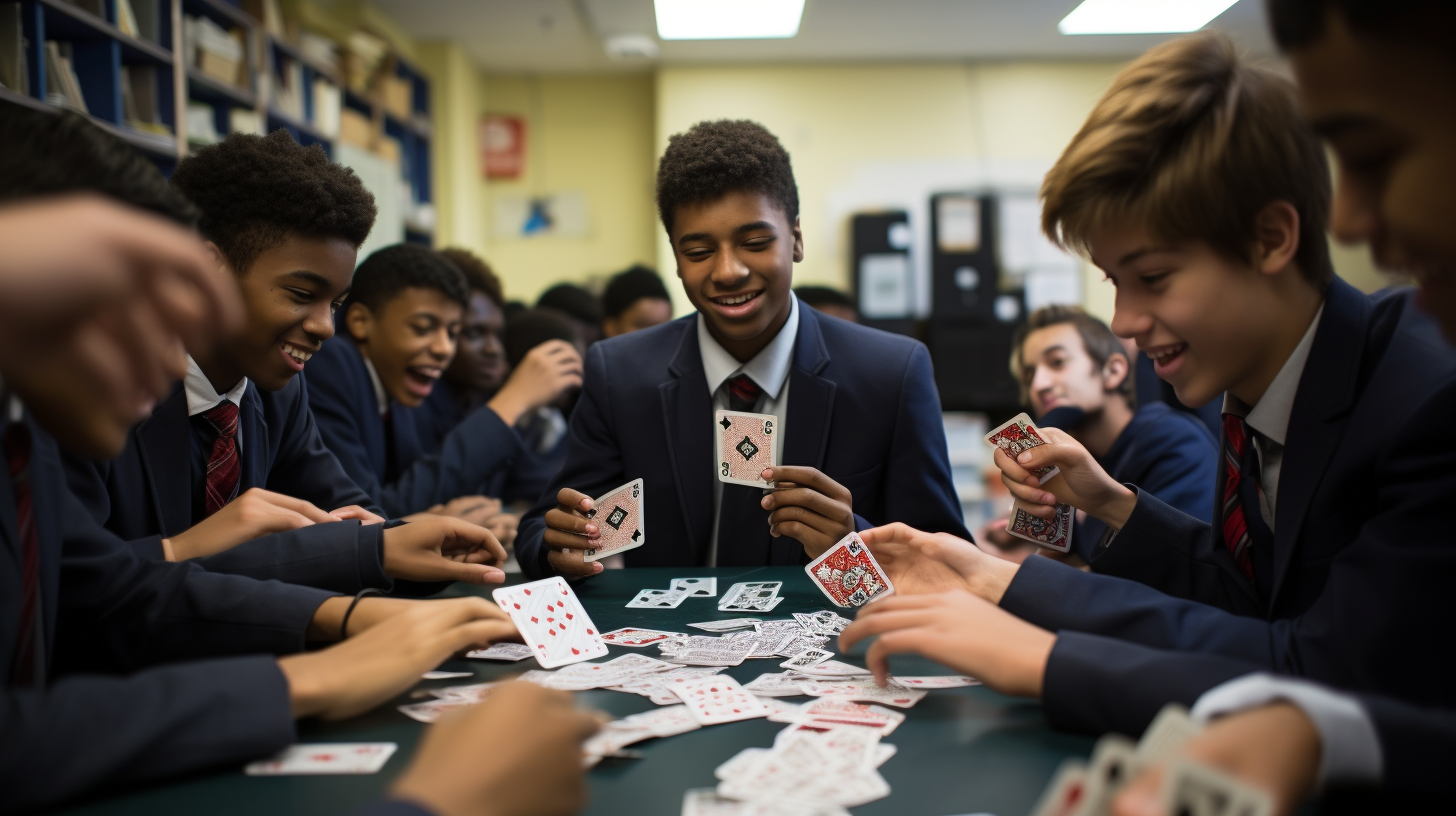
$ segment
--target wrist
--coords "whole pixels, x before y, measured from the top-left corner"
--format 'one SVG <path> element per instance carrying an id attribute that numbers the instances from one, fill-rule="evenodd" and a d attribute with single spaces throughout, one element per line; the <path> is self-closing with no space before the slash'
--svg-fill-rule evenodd
<path id="1" fill-rule="evenodd" d="M 1030 698 L 1041 699 L 1044 686 L 1044 679 L 1050 656 L 1056 642 L 1056 634 L 1037 628 L 1034 635 L 1023 638 L 1019 658 L 1021 665 L 1020 676 L 1022 681 L 1019 688 L 1013 692 Z"/>
<path id="2" fill-rule="evenodd" d="M 1124 485 L 1118 483 L 1116 494 L 1099 508 L 1097 512 L 1092 514 L 1105 523 L 1112 530 L 1119 531 L 1126 525 L 1137 504 L 1137 492 L 1128 488 Z"/>
<path id="3" fill-rule="evenodd" d="M 1007 589 L 1017 573 L 1019 565 L 982 551 L 978 567 L 967 580 L 969 590 L 974 594 L 991 603 L 999 605 Z"/>
<path id="4" fill-rule="evenodd" d="M 303 669 L 310 656 L 305 654 L 280 658 L 277 664 L 288 686 L 291 711 L 294 719 L 300 719 L 315 715 L 322 711 L 329 693 L 322 687 L 318 672 L 310 672 Z"/>
<path id="5" fill-rule="evenodd" d="M 179 557 L 179 553 L 180 543 L 176 543 L 171 539 L 162 537 L 161 542 L 165 561 L 174 563 L 184 559 Z"/>
<path id="6" fill-rule="evenodd" d="M 514 390 L 509 388 L 510 384 L 487 403 L 487 407 L 496 413 L 507 426 L 514 426 L 519 419 L 531 406 L 524 400 L 518 397 Z"/>

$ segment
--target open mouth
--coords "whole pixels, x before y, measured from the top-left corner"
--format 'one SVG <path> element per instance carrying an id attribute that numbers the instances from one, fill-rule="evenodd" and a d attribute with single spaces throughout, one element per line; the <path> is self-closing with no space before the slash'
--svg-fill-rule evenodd
<path id="1" fill-rule="evenodd" d="M 756 309 L 763 290 L 753 290 L 753 291 L 710 297 L 709 301 L 715 305 L 720 313 L 730 317 L 737 317 L 745 315 Z"/>
<path id="2" fill-rule="evenodd" d="M 295 372 L 301 372 L 308 361 L 316 351 L 307 350 L 287 342 L 283 342 L 280 346 L 280 354 Z"/>
<path id="3" fill-rule="evenodd" d="M 417 366 L 407 367 L 404 372 L 404 384 L 409 392 L 421 398 L 428 397 L 432 391 L 435 383 L 441 376 L 443 369 L 437 366 Z"/>
<path id="4" fill-rule="evenodd" d="M 1142 349 L 1154 362 L 1155 371 L 1160 378 L 1165 378 L 1176 370 L 1188 347 L 1187 343 L 1177 343 Z"/>

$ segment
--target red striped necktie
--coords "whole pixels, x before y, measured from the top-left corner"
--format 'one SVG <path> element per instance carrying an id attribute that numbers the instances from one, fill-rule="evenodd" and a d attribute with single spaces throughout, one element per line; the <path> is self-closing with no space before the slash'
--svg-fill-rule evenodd
<path id="1" fill-rule="evenodd" d="M 1240 485 L 1245 476 L 1254 480 L 1256 496 L 1258 483 L 1257 460 L 1244 418 L 1226 412 L 1222 416 L 1226 443 L 1224 447 L 1225 463 L 1225 480 L 1222 505 L 1223 515 L 1222 529 L 1224 542 L 1245 577 L 1252 580 L 1252 564 L 1250 554 L 1252 543 L 1245 507 L 1241 499 Z"/>
<path id="2" fill-rule="evenodd" d="M 730 410 L 741 412 L 752 412 L 763 390 L 746 374 L 740 374 L 727 380 L 729 395 L 729 404 Z"/>
<path id="3" fill-rule="evenodd" d="M 218 511 L 236 495 L 240 474 L 240 464 L 236 439 L 238 426 L 239 407 L 231 401 L 225 401 L 201 414 L 217 431 L 208 462 L 206 475 L 205 517 L 209 517 Z"/>

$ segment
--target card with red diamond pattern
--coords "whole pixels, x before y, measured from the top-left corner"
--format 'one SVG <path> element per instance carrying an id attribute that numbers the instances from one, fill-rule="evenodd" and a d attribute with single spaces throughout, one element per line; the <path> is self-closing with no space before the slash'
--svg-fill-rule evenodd
<path id="1" fill-rule="evenodd" d="M 566 581 L 558 576 L 530 583 L 495 589 L 492 594 L 496 602 L 510 616 L 541 666 L 549 669 L 607 655 L 609 651 L 599 632 Z"/>

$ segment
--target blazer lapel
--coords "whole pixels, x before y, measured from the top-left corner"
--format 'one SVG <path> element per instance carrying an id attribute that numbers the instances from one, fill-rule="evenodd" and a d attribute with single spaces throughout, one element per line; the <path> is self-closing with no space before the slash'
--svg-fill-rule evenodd
<path id="1" fill-rule="evenodd" d="M 783 459 L 784 465 L 807 465 L 822 470 L 830 433 L 836 383 L 819 375 L 830 362 L 815 310 L 801 304 L 800 321 L 789 378 L 789 388 Z M 770 563 L 776 565 L 797 565 L 804 549 L 798 541 L 785 537 L 773 539 Z"/>
<path id="2" fill-rule="evenodd" d="M 705 476 L 713 472 L 712 398 L 708 391 L 697 339 L 696 322 L 686 319 L 676 355 L 667 369 L 671 378 L 659 386 L 667 451 L 694 562 L 701 564 L 706 560 L 714 515 L 712 483 Z"/>
<path id="3" fill-rule="evenodd" d="M 135 431 L 141 461 L 150 485 L 154 508 L 164 536 L 173 536 L 191 527 L 192 506 L 191 491 L 191 433 L 185 391 L 179 382 L 171 397 L 160 405 Z"/>
<path id="4" fill-rule="evenodd" d="M 271 465 L 271 447 L 268 437 L 268 427 L 262 411 L 262 401 L 255 384 L 249 382 L 245 389 L 240 408 L 240 425 L 242 430 L 241 467 L 241 480 L 238 491 L 239 495 L 252 487 L 266 488 Z"/>
<path id="5" fill-rule="evenodd" d="M 1357 380 L 1371 313 L 1369 298 L 1336 277 L 1326 299 L 1324 310 L 1293 404 L 1280 473 L 1275 522 L 1275 574 L 1269 601 L 1271 610 L 1291 560 L 1310 505 L 1336 449 L 1345 426 L 1343 420 L 1356 401 Z"/>

